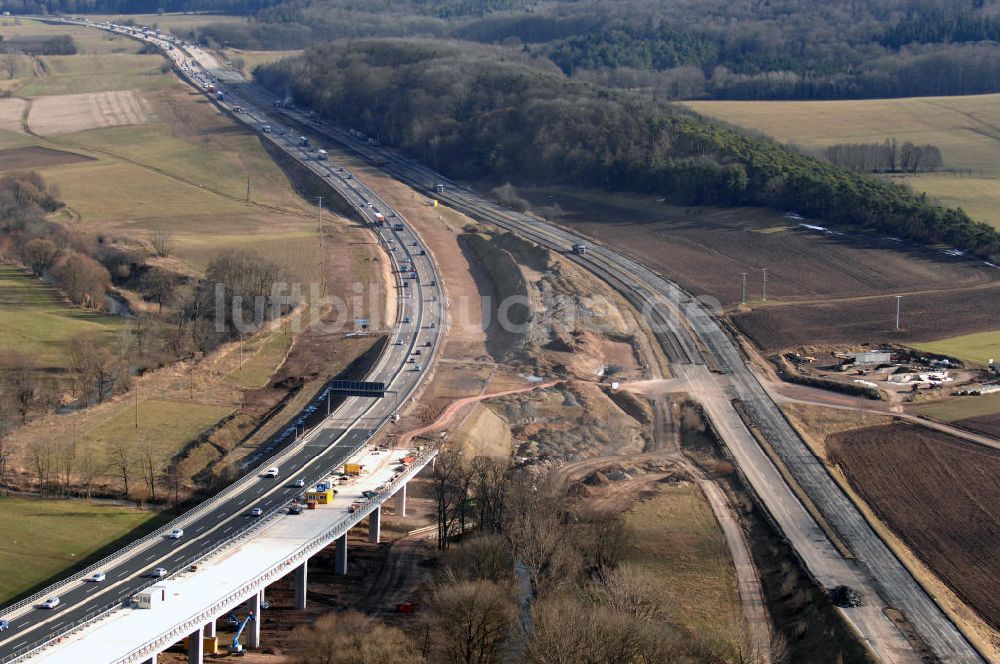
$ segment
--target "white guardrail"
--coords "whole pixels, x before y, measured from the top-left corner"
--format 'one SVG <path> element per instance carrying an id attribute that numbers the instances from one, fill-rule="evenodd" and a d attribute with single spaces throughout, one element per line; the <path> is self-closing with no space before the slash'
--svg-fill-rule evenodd
<path id="1" fill-rule="evenodd" d="M 285 576 L 301 562 L 309 558 L 343 535 L 397 492 L 399 488 L 424 468 L 437 454 L 437 448 L 428 448 L 403 471 L 383 487 L 377 495 L 367 500 L 356 510 L 324 533 L 315 537 L 279 562 L 250 580 L 239 590 L 230 593 L 207 608 L 200 611 L 123 657 L 114 660 L 112 664 L 129 664 L 147 659 L 197 630 L 232 608 L 244 602 L 253 594 L 273 581 Z M 213 550 L 212 553 L 233 543 L 228 542 Z M 262 525 L 253 530 L 254 534 L 261 529 Z"/>

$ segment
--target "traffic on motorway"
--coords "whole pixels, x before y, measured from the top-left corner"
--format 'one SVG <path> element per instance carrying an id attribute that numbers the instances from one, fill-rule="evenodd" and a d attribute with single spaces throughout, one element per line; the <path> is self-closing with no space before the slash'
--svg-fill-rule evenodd
<path id="1" fill-rule="evenodd" d="M 407 288 L 415 296 L 398 298 L 397 322 L 380 359 L 365 380 L 385 383 L 396 397 L 379 400 L 350 396 L 324 422 L 260 465 L 270 467 L 238 482 L 148 539 L 98 563 L 98 568 L 59 583 L 24 601 L 0 610 L 0 662 L 13 661 L 102 613 L 122 607 L 139 591 L 162 578 L 190 568 L 196 562 L 251 529 L 265 527 L 269 521 L 286 513 L 288 505 L 301 494 L 303 487 L 321 480 L 372 439 L 417 389 L 439 345 L 445 303 L 437 279 L 436 267 L 403 217 L 343 168 L 317 159 L 315 149 L 279 123 L 234 96 L 218 103 L 248 125 L 268 135 L 274 143 L 323 177 L 368 221 L 395 267 L 405 262 L 415 288 Z M 206 91 L 214 79 L 200 69 L 193 57 L 172 46 L 165 50 L 193 83 Z M 376 226 L 376 215 L 390 215 L 396 223 Z M 403 276 L 397 270 L 396 288 L 403 291 Z M 423 366 L 411 360 L 418 349 Z M 168 42 L 149 36 L 163 47 Z"/>

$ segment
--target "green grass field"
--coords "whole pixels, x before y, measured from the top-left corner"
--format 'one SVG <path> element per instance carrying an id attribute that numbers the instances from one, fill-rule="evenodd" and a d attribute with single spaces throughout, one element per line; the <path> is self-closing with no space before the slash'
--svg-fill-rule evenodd
<path id="1" fill-rule="evenodd" d="M 917 406 L 918 413 L 941 421 L 950 422 L 976 417 L 1000 413 L 1000 394 L 995 393 L 987 395 L 979 396 L 959 397 L 947 400 L 943 402 Z"/>
<path id="2" fill-rule="evenodd" d="M 126 442 L 135 449 L 146 441 L 156 441 L 155 448 L 166 456 L 174 453 L 200 433 L 234 410 L 229 406 L 164 400 L 144 397 L 140 391 L 138 407 L 138 427 L 136 427 L 136 412 L 133 403 L 123 403 L 104 421 L 82 433 L 80 440 L 83 447 L 103 453 L 112 442 Z"/>
<path id="3" fill-rule="evenodd" d="M 118 90 L 146 90 L 161 89 L 174 83 L 172 73 L 160 71 L 165 60 L 157 55 L 121 54 L 78 54 L 70 56 L 41 56 L 49 72 L 47 76 L 32 81 L 17 89 L 16 96 L 25 97 L 85 93 Z"/>
<path id="4" fill-rule="evenodd" d="M 657 583 L 656 593 L 664 598 L 664 611 L 679 619 L 687 628 L 726 649 L 733 648 L 733 625 L 738 624 L 742 614 L 735 584 L 735 575 L 723 535 L 711 509 L 697 485 L 660 487 L 655 497 L 640 502 L 626 513 L 626 526 L 632 545 L 624 560 L 645 569 Z"/>
<path id="5" fill-rule="evenodd" d="M 17 267 L 0 264 L 0 349 L 17 351 L 35 359 L 39 366 L 63 368 L 67 365 L 63 345 L 65 341 L 78 334 L 98 332 L 106 335 L 109 341 L 126 325 L 123 319 L 104 315 L 70 306 L 63 303 L 56 292 L 38 280 L 30 277 Z"/>
<path id="6" fill-rule="evenodd" d="M 992 357 L 1000 362 L 1000 330 L 991 331 L 960 336 L 915 345 L 916 348 L 929 352 L 946 355 L 980 365 L 985 366 Z"/>
<path id="7" fill-rule="evenodd" d="M 932 143 L 941 149 L 946 169 L 970 170 L 972 175 L 939 173 L 900 177 L 896 181 L 905 182 L 918 191 L 925 191 L 943 203 L 965 208 L 973 217 L 1000 227 L 1000 151 L 1000 95 L 987 95 L 870 100 L 733 102 L 729 101 L 708 101 L 684 102 L 686 106 L 704 115 L 720 119 L 735 125 L 759 131 L 781 141 L 815 151 L 832 144 L 846 142 L 880 142 L 890 137 L 921 144 Z"/>
<path id="8" fill-rule="evenodd" d="M 155 513 L 134 508 L 89 504 L 76 500 L 47 500 L 24 498 L 0 497 L 0 603 L 5 602 L 67 569 L 73 567 L 111 542 L 144 525 L 151 526 L 163 519 Z"/>

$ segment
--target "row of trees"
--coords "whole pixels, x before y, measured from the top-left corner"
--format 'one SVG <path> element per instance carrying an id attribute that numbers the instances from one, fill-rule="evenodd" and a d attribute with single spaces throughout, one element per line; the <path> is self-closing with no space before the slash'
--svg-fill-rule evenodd
<path id="1" fill-rule="evenodd" d="M 933 171 L 942 168 L 943 161 L 940 149 L 933 145 L 915 145 L 908 141 L 901 144 L 895 139 L 888 139 L 882 143 L 848 143 L 831 145 L 823 150 L 823 155 L 830 163 L 856 171 L 886 173 L 912 173 Z"/>
<path id="2" fill-rule="evenodd" d="M 0 52 L 7 53 L 24 53 L 34 55 L 73 55 L 78 51 L 74 39 L 69 35 L 58 35 L 51 37 L 32 37 L 26 36 L 10 38 L 4 38 L 0 35 Z"/>
<path id="3" fill-rule="evenodd" d="M 820 219 L 873 229 L 920 242 L 945 242 L 985 258 L 1000 253 L 1000 234 L 987 225 L 974 222 L 962 211 L 945 209 L 903 187 L 871 178 L 805 155 L 767 139 L 715 124 L 674 107 L 576 83 L 517 61 L 503 60 L 495 49 L 443 44 L 437 42 L 371 40 L 314 47 L 301 56 L 258 68 L 257 81 L 281 94 L 291 92 L 295 99 L 342 124 L 351 125 L 451 175 L 465 179 L 481 178 L 516 184 L 559 183 L 656 193 L 675 203 L 687 205 L 761 205 L 796 211 Z"/>

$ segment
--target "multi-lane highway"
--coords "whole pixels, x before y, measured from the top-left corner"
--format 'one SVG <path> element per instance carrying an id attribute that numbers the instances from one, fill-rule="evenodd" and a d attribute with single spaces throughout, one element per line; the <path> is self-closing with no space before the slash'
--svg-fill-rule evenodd
<path id="1" fill-rule="evenodd" d="M 83 622 L 117 608 L 143 588 L 157 581 L 151 574 L 156 567 L 165 568 L 169 577 L 237 538 L 242 533 L 284 511 L 290 501 L 302 493 L 295 481 L 302 478 L 307 486 L 323 478 L 374 437 L 418 387 L 437 352 L 445 314 L 445 303 L 435 266 L 405 219 L 345 170 L 326 162 L 318 162 L 309 148 L 298 145 L 297 137 L 276 123 L 270 136 L 274 143 L 326 179 L 373 228 L 396 270 L 397 313 L 386 348 L 365 380 L 382 382 L 396 395 L 380 400 L 349 396 L 330 417 L 260 466 L 279 468 L 276 478 L 255 472 L 150 536 L 87 569 L 105 573 L 104 582 L 84 582 L 79 574 L 19 603 L 0 610 L 0 618 L 9 621 L 9 629 L 0 632 L 0 663 L 14 660 L 57 638 Z M 59 596 L 59 606 L 50 610 L 38 608 L 45 598 Z M 376 211 L 388 218 L 390 223 L 375 229 Z M 184 535 L 175 540 L 167 535 L 173 528 L 182 528 Z M 262 508 L 261 518 L 249 515 L 252 508 Z M 264 120 L 249 115 L 245 118 L 250 124 Z M 410 267 L 404 275 L 399 269 L 404 264 Z M 404 278 L 413 285 L 403 289 Z"/>
<path id="2" fill-rule="evenodd" d="M 900 610 L 937 657 L 946 662 L 981 662 L 981 657 L 875 533 L 788 424 L 746 364 L 735 343 L 701 303 L 647 267 L 606 247 L 592 244 L 586 254 L 572 258 L 605 279 L 640 309 L 673 363 L 673 373 L 686 381 L 693 397 L 701 402 L 711 423 L 727 445 L 741 471 L 812 575 L 826 587 L 843 584 L 862 590 L 866 605 L 842 610 L 845 616 L 882 661 L 918 661 L 910 644 L 882 612 L 889 607 Z M 273 108 L 274 96 L 218 63 L 204 51 L 171 49 L 168 53 L 181 69 L 186 63 L 197 85 L 222 81 L 227 89 L 227 109 L 237 106 L 250 125 L 295 123 L 377 164 L 386 172 L 472 217 L 510 230 L 560 252 L 587 239 L 499 206 L 388 149 L 359 142 L 346 130 L 321 124 L 305 113 Z M 742 405 L 801 486 L 855 556 L 845 559 L 786 483 L 771 460 L 749 432 L 733 403 L 735 399 Z M 336 169 L 294 143 L 297 136 L 286 131 L 276 142 L 339 186 L 361 187 L 356 179 L 345 180 Z M 376 201 L 380 211 L 390 209 L 371 192 L 355 190 L 353 201 L 360 205 Z M 331 435 L 363 437 L 369 434 L 360 427 L 352 432 Z M 40 630 L 50 635 L 60 632 L 52 626 Z M 209 529 L 203 537 L 217 537 L 217 529 Z M 420 270 L 433 270 L 426 257 Z M 444 192 L 435 192 L 437 183 L 444 183 Z M 407 238 L 396 238 L 397 246 L 405 245 Z M 0 646 L 11 647 L 13 641 L 7 638 Z M 336 455 L 336 446 L 326 453 Z"/>

